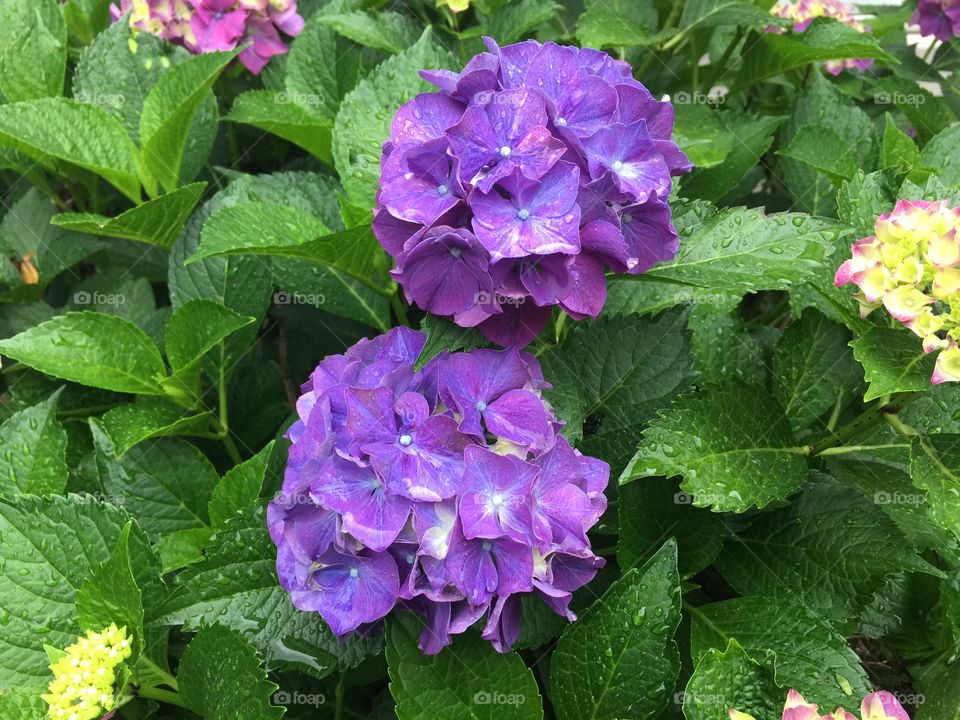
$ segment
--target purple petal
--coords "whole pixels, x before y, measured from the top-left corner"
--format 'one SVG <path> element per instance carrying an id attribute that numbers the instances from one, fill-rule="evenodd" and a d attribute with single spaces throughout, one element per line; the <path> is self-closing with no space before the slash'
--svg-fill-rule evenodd
<path id="1" fill-rule="evenodd" d="M 509 537 L 520 543 L 531 544 L 534 540 L 532 497 L 532 488 L 537 471 L 537 467 L 512 456 L 504 456 L 474 445 L 465 451 L 464 462 L 465 467 L 460 492 L 459 514 L 462 524 L 463 534 L 467 539 Z"/>

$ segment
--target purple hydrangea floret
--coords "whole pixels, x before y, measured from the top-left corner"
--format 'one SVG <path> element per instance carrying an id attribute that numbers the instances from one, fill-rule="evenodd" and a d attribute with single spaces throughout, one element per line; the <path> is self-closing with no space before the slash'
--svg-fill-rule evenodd
<path id="1" fill-rule="evenodd" d="M 632 76 L 628 65 L 596 50 L 529 41 L 501 47 L 487 37 L 488 51 L 476 55 L 460 73 L 443 70 L 422 71 L 422 76 L 440 90 L 419 95 L 398 110 L 381 156 L 381 175 L 373 228 L 382 245 L 397 261 L 393 273 L 409 300 L 430 313 L 450 317 L 462 327 L 478 327 L 487 338 L 504 346 L 524 346 L 541 331 L 556 304 L 575 319 L 597 316 L 606 298 L 605 271 L 638 274 L 677 253 L 678 242 L 667 203 L 673 177 L 693 167 L 671 138 L 674 120 L 672 104 L 658 100 Z"/>
<path id="2" fill-rule="evenodd" d="M 567 619 L 576 619 L 569 607 L 573 591 L 590 581 L 604 562 L 592 553 L 587 533 L 605 510 L 609 465 L 581 454 L 557 433 L 561 426 L 540 392 L 547 387 L 535 358 L 514 348 L 440 354 L 418 371 L 412 369 L 425 343 L 425 334 L 406 328 L 398 328 L 322 361 L 305 384 L 297 404 L 299 418 L 289 430 L 290 450 L 282 490 L 268 508 L 268 526 L 277 548 L 277 575 L 298 609 L 318 612 L 337 636 L 368 629 L 399 605 L 419 613 L 426 620 L 420 643 L 424 653 L 436 653 L 485 615 L 483 634 L 499 652 L 507 652 L 519 635 L 521 597 L 534 595 Z"/>
<path id="3" fill-rule="evenodd" d="M 916 10 L 910 20 L 911 24 L 918 24 L 922 36 L 934 36 L 937 40 L 945 42 L 954 37 L 960 37 L 960 3 L 955 0 L 920 0 Z"/>

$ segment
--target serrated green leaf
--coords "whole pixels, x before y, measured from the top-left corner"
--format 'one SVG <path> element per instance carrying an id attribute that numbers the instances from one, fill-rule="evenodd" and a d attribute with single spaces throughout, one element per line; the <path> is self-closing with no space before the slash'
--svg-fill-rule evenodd
<path id="1" fill-rule="evenodd" d="M 776 686 L 772 672 L 755 661 L 745 652 L 736 639 L 731 638 L 725 650 L 710 648 L 700 659 L 683 693 L 683 714 L 686 720 L 728 720 L 731 708 L 758 718 L 774 717 L 780 708 L 783 691 Z"/>
<path id="2" fill-rule="evenodd" d="M 271 699 L 278 686 L 268 680 L 255 648 L 237 632 L 220 624 L 201 629 L 183 652 L 177 676 L 180 695 L 189 708 L 208 720 L 268 720 L 283 717 L 284 708 L 271 705 Z"/>
<path id="3" fill-rule="evenodd" d="M 165 350 L 171 366 L 175 371 L 183 370 L 200 359 L 220 342 L 236 331 L 253 323 L 256 318 L 246 317 L 215 301 L 203 298 L 196 298 L 185 303 L 174 310 L 166 326 L 165 335 Z"/>
<path id="4" fill-rule="evenodd" d="M 144 645 L 143 631 L 144 615 L 143 597 L 133 572 L 129 543 L 133 521 L 129 521 L 124 527 L 108 558 L 88 575 L 76 594 L 77 616 L 81 628 L 103 629 L 114 623 L 119 627 L 126 627 L 133 649 L 131 663 L 136 661 Z M 151 598 L 156 604 L 161 598 Z"/>
<path id="5" fill-rule="evenodd" d="M 787 146 L 778 150 L 777 154 L 803 163 L 816 171 L 825 175 L 837 186 L 853 177 L 858 169 L 856 160 L 850 153 L 847 145 L 833 129 L 824 125 L 805 125 L 791 138 Z"/>
<path id="6" fill-rule="evenodd" d="M 773 360 L 773 393 L 786 413 L 795 432 L 799 432 L 813 427 L 822 434 L 827 426 L 817 427 L 817 423 L 831 408 L 843 407 L 857 390 L 860 373 L 848 344 L 850 334 L 846 328 L 830 320 L 815 310 L 810 310 L 798 321 L 789 326 L 775 346 Z"/>
<path id="7" fill-rule="evenodd" d="M 284 81 L 286 96 L 312 114 L 325 119 L 332 125 L 336 117 L 341 100 L 352 88 L 357 76 L 358 54 L 354 51 L 346 52 L 343 46 L 350 42 L 338 37 L 335 31 L 322 23 L 322 16 L 317 14 L 308 20 L 303 30 L 291 44 Z"/>
<path id="8" fill-rule="evenodd" d="M 655 318 L 621 318 L 603 319 L 578 325 L 559 346 L 552 347 L 538 357 L 553 387 L 546 395 L 555 408 L 559 417 L 567 422 L 566 435 L 587 454 L 603 457 L 617 470 L 625 464 L 643 426 L 656 412 L 689 387 L 693 377 L 689 335 L 685 330 L 686 313 L 683 309 L 664 312 Z"/>
<path id="9" fill-rule="evenodd" d="M 210 427 L 211 412 L 203 412 L 196 414 L 163 398 L 147 397 L 139 397 L 132 403 L 115 406 L 101 416 L 100 423 L 112 442 L 116 457 L 121 457 L 134 446 L 148 439 L 163 436 L 191 435 L 205 431 Z"/>
<path id="10" fill-rule="evenodd" d="M 200 245 L 196 253 L 188 259 L 188 263 L 211 257 L 244 254 L 273 255 L 307 260 L 333 268 L 368 284 L 373 283 L 372 277 L 377 258 L 383 252 L 370 227 L 362 226 L 331 234 L 324 224 L 312 216 L 295 209 L 272 203 L 248 203 L 221 209 L 208 219 L 203 228 Z"/>
<path id="11" fill-rule="evenodd" d="M 738 533 L 717 560 L 716 565 L 726 580 L 741 594 L 800 600 L 823 617 L 839 623 L 856 618 L 878 590 L 886 576 L 903 570 L 935 574 L 939 572 L 919 557 L 910 547 L 894 525 L 873 502 L 837 483 L 823 482 L 810 485 L 789 506 L 762 516 L 745 531 Z"/>
<path id="12" fill-rule="evenodd" d="M 47 400 L 14 413 L 0 425 L 0 495 L 10 498 L 20 494 L 60 494 L 65 489 L 69 472 L 66 459 L 67 435 L 56 416 L 58 400 L 62 392 L 62 388 L 54 392 Z"/>
<path id="13" fill-rule="evenodd" d="M 56 226 L 93 235 L 126 239 L 147 243 L 169 251 L 208 184 L 201 182 L 188 185 L 149 201 L 111 218 L 93 213 L 66 213 L 53 216 L 51 223 Z"/>
<path id="14" fill-rule="evenodd" d="M 850 181 L 843 183 L 837 195 L 838 217 L 857 232 L 859 236 L 866 236 L 871 234 L 878 216 L 892 210 L 895 198 L 895 189 L 885 173 L 879 172 L 866 174 L 859 170 Z"/>
<path id="15" fill-rule="evenodd" d="M 733 148 L 736 136 L 723 124 L 723 115 L 704 104 L 691 103 L 689 96 L 679 93 L 672 98 L 674 102 L 675 122 L 673 133 L 673 139 L 697 168 L 708 168 L 721 164 Z"/>
<path id="16" fill-rule="evenodd" d="M 885 115 L 885 123 L 882 150 L 882 166 L 886 168 L 903 169 L 910 170 L 920 165 L 920 153 L 914 141 L 904 132 L 897 127 L 888 111 Z"/>
<path id="17" fill-rule="evenodd" d="M 46 374 L 82 384 L 114 391 L 150 395 L 163 394 L 156 377 L 166 376 L 166 370 L 157 348 L 145 333 L 129 321 L 115 316 L 86 311 L 65 313 L 0 342 L 0 352 Z"/>
<path id="18" fill-rule="evenodd" d="M 477 720 L 509 719 L 514 720 L 540 720 L 543 716 L 542 704 L 534 675 L 515 652 L 499 656 L 486 642 L 471 634 L 457 638 L 452 646 L 433 656 L 425 655 L 417 646 L 422 623 L 415 616 L 406 614 L 394 617 L 388 624 L 386 655 L 390 679 L 390 691 L 396 703 L 397 720 L 457 720 L 468 717 Z"/>
<path id="19" fill-rule="evenodd" d="M 433 41 L 429 27 L 414 45 L 380 64 L 344 98 L 336 119 L 333 135 L 333 152 L 335 164 L 344 187 L 351 201 L 372 207 L 379 177 L 379 160 L 382 142 L 388 137 L 390 123 L 396 108 L 430 87 L 419 77 L 419 70 L 424 68 L 451 67 L 457 65 L 455 59 Z"/>
<path id="20" fill-rule="evenodd" d="M 694 661 L 698 662 L 711 648 L 724 650 L 732 639 L 736 639 L 750 657 L 756 660 L 768 671 L 772 671 L 775 657 L 775 682 L 782 688 L 803 688 L 803 695 L 808 701 L 824 707 L 851 707 L 870 690 L 868 677 L 846 639 L 813 612 L 795 600 L 748 597 L 719 602 L 692 609 L 691 651 Z"/>
<path id="21" fill-rule="evenodd" d="M 759 290 L 784 289 L 809 279 L 821 265 L 826 245 L 835 235 L 834 226 L 828 221 L 801 214 L 785 213 L 767 215 L 760 209 L 731 208 L 720 211 L 683 243 L 677 256 L 671 261 L 656 265 L 645 273 L 645 277 L 667 280 L 720 291 L 743 294 Z"/>
<path id="22" fill-rule="evenodd" d="M 960 433 L 915 437 L 912 443 L 910 457 L 910 475 L 912 483 L 917 487 L 925 491 L 932 515 L 935 521 L 960 538 Z"/>
<path id="23" fill-rule="evenodd" d="M 649 560 L 666 538 L 673 537 L 678 546 L 678 563 L 682 577 L 688 577 L 708 566 L 720 551 L 722 544 L 723 523 L 720 516 L 692 506 L 690 496 L 680 490 L 676 481 L 668 478 L 650 478 L 618 488 L 619 539 L 617 545 L 617 563 L 623 571 L 632 568 Z"/>
<path id="24" fill-rule="evenodd" d="M 62 95 L 67 61 L 67 28 L 57 0 L 8 0 L 0 11 L 0 22 L 3 26 L 0 36 L 0 90 L 8 103 Z"/>
<path id="25" fill-rule="evenodd" d="M 526 37 L 531 32 L 548 24 L 562 7 L 551 0 L 514 0 L 499 9 L 485 18 L 484 24 L 485 34 L 495 38 L 501 46 L 519 41 Z"/>
<path id="26" fill-rule="evenodd" d="M 255 455 L 242 463 L 236 465 L 225 474 L 214 488 L 209 505 L 209 513 L 212 527 L 216 529 L 222 529 L 227 521 L 243 510 L 253 506 L 259 497 L 274 444 L 272 440 Z"/>
<path id="27" fill-rule="evenodd" d="M 140 202 L 140 181 L 137 174 L 137 150 L 119 121 L 102 108 L 62 98 L 44 98 L 0 106 L 0 144 L 12 148 L 45 165 L 50 165 L 56 160 L 99 174 L 135 203 Z"/>
<path id="28" fill-rule="evenodd" d="M 597 720 L 627 717 L 655 717 L 667 704 L 680 668 L 680 655 L 673 635 L 680 620 L 681 596 L 677 564 L 677 549 L 674 541 L 668 541 L 643 567 L 625 572 L 584 615 L 563 633 L 551 659 L 551 677 L 552 697 L 559 720 L 578 720 L 589 717 Z"/>
<path id="29" fill-rule="evenodd" d="M 737 307 L 740 298 L 735 297 L 725 302 L 697 302 L 691 310 L 688 327 L 692 334 L 692 347 L 694 358 L 694 367 L 704 385 L 721 383 L 733 379 L 760 384 L 766 383 L 767 363 L 757 342 L 751 335 L 743 318 Z"/>
<path id="30" fill-rule="evenodd" d="M 158 541 L 155 546 L 161 560 L 162 568 L 164 573 L 175 571 L 204 558 L 203 549 L 209 545 L 213 531 L 209 528 L 189 528 L 168 533 L 162 536 Z"/>
<path id="31" fill-rule="evenodd" d="M 178 439 L 166 438 L 134 447 L 119 460 L 109 438 L 97 420 L 89 420 L 96 450 L 95 459 L 99 478 L 105 492 L 134 516 L 154 541 L 164 534 L 183 529 L 208 526 L 208 502 L 219 477 L 212 465 L 196 447 Z"/>
<path id="32" fill-rule="evenodd" d="M 318 21 L 332 28 L 340 34 L 361 45 L 385 51 L 394 54 L 399 53 L 417 41 L 420 34 L 419 24 L 410 15 L 390 10 L 376 12 L 358 11 L 346 13 L 323 13 L 318 16 Z"/>
<path id="33" fill-rule="evenodd" d="M 435 357 L 445 351 L 451 352 L 474 349 L 485 344 L 487 340 L 474 328 L 463 328 L 446 319 L 432 315 L 426 315 L 421 323 L 420 331 L 427 333 L 427 340 L 415 364 L 415 370 L 419 370 Z"/>
<path id="34" fill-rule="evenodd" d="M 75 642 L 83 629 L 78 623 L 75 596 L 96 562 L 109 557 L 130 517 L 123 510 L 78 495 L 43 498 L 28 496 L 14 502 L 0 501 L 0 555 L 4 562 L 4 571 L 0 576 L 0 593 L 3 621 L 0 625 L 0 687 L 46 684 L 50 681 L 49 660 L 43 644 L 62 648 Z M 130 531 L 129 548 L 134 576 L 143 593 L 159 599 L 166 591 L 159 577 L 159 566 L 146 538 L 137 527 Z"/>
<path id="35" fill-rule="evenodd" d="M 584 3 L 585 9 L 577 24 L 577 37 L 582 45 L 597 48 L 614 46 L 618 47 L 644 45 L 650 43 L 658 28 L 658 20 L 656 6 L 649 0 L 589 0 Z"/>
<path id="36" fill-rule="evenodd" d="M 19 720 L 48 720 L 49 716 L 47 703 L 40 696 L 48 691 L 47 685 L 35 685 L 33 686 L 17 686 L 5 689 L 0 695 L 0 716 L 12 718 Z"/>
<path id="37" fill-rule="evenodd" d="M 919 704 L 914 720 L 960 720 L 960 665 L 948 662 L 946 658 L 937 658 L 924 665 L 916 665 L 911 668 L 911 673 L 919 690 L 923 693 L 923 702 Z"/>
<path id="38" fill-rule="evenodd" d="M 179 184 L 190 127 L 216 79 L 237 53 L 212 52 L 195 56 L 173 67 L 163 74 L 147 95 L 140 119 L 141 158 L 144 168 L 155 180 L 169 192 L 175 189 Z"/>
<path id="39" fill-rule="evenodd" d="M 805 449 L 797 445 L 784 412 L 775 399 L 764 388 L 737 383 L 706 389 L 699 393 L 681 397 L 645 429 L 639 449 L 620 479 L 621 483 L 652 476 L 683 476 L 682 489 L 693 496 L 693 504 L 698 507 L 711 507 L 716 511 L 744 512 L 752 506 L 761 508 L 772 502 L 786 498 L 802 486 L 807 476 Z"/>
<path id="40" fill-rule="evenodd" d="M 753 42 L 748 40 L 742 68 L 737 84 L 741 87 L 810 64 L 832 60 L 875 58 L 894 65 L 897 61 L 895 57 L 884 51 L 869 33 L 862 32 L 831 18 L 817 18 L 804 32 L 780 34 L 762 32 Z"/>
<path id="41" fill-rule="evenodd" d="M 296 102 L 297 97 L 282 93 L 277 93 L 264 90 L 251 90 L 237 97 L 229 113 L 223 119 L 252 126 L 278 136 L 302 148 L 330 166 L 333 162 L 331 152 L 332 132 L 332 125 L 330 121 L 312 114 Z"/>
<path id="42" fill-rule="evenodd" d="M 216 535 L 213 544 L 202 561 L 191 565 L 178 575 L 173 593 L 160 613 L 160 622 L 167 624 L 182 624 L 185 630 L 192 631 L 204 625 L 219 623 L 240 632 L 255 645 L 266 661 L 268 668 L 285 667 L 322 677 L 340 668 L 354 667 L 367 656 L 378 651 L 380 639 L 359 637 L 340 642 L 316 614 L 299 611 L 293 607 L 289 594 L 278 585 L 275 568 L 276 552 L 267 530 L 263 508 L 246 508 L 238 517 L 227 521 L 225 528 Z"/>
<path id="43" fill-rule="evenodd" d="M 760 7 L 752 3 L 735 0 L 692 0 L 684 5 L 679 24 L 683 29 L 715 27 L 729 25 L 747 26 L 760 29 L 783 24 L 782 19 L 772 15 Z"/>
<path id="44" fill-rule="evenodd" d="M 924 146 L 920 156 L 921 164 L 925 167 L 935 170 L 945 183 L 949 185 L 960 185 L 960 160 L 957 156 L 956 149 L 960 140 L 960 123 L 954 123 L 935 136 Z"/>
<path id="45" fill-rule="evenodd" d="M 930 388 L 930 381 L 936 359 L 936 353 L 924 353 L 919 338 L 908 330 L 874 326 L 860 337 L 850 342 L 855 358 L 863 367 L 865 380 L 870 384 L 864 398 L 867 402 L 892 393 L 926 390 Z"/>

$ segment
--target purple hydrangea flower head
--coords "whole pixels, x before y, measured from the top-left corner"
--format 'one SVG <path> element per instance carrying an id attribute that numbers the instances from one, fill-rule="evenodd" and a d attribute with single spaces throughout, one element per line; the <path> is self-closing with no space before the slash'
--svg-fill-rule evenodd
<path id="1" fill-rule="evenodd" d="M 604 511 L 609 468 L 603 461 L 582 456 L 559 435 L 561 425 L 540 392 L 548 387 L 535 358 L 514 348 L 440 354 L 418 371 L 413 367 L 424 345 L 425 334 L 398 327 L 384 335 L 357 343 L 343 354 L 324 358 L 301 389 L 282 490 L 268 507 L 267 525 L 277 549 L 277 575 L 297 609 L 318 612 L 338 636 L 368 628 L 400 605 L 421 614 L 426 622 L 420 645 L 426 653 L 438 653 L 453 637 L 484 618 L 483 634 L 499 652 L 508 652 L 521 627 L 520 600 L 525 594 L 538 597 L 557 613 L 574 620 L 569 605 L 573 592 L 591 580 L 604 561 L 592 553 L 587 533 Z"/>
<path id="2" fill-rule="evenodd" d="M 488 50 L 473 57 L 461 71 L 430 70 L 420 73 L 439 90 L 418 95 L 397 111 L 381 156 L 381 177 L 373 226 L 381 245 L 397 260 L 393 275 L 403 287 L 408 300 L 431 313 L 452 318 L 461 327 L 477 327 L 488 339 L 505 346 L 523 347 L 539 333 L 556 305 L 576 319 L 598 315 L 606 295 L 605 271 L 637 274 L 675 255 L 678 247 L 667 201 L 674 178 L 693 167 L 671 138 L 674 120 L 672 104 L 656 100 L 631 74 L 629 66 L 602 52 L 530 40 L 502 47 L 486 38 Z"/>
<path id="3" fill-rule="evenodd" d="M 183 47 L 195 54 L 218 51 L 228 51 L 243 47 L 238 59 L 254 74 L 259 73 L 272 56 L 287 53 L 287 47 L 279 33 L 294 37 L 301 33 L 305 20 L 297 13 L 297 0 L 121 0 L 119 5 L 111 5 L 112 18 L 117 21 L 129 12 L 129 24 L 134 30 L 146 32 Z"/>
<path id="4" fill-rule="evenodd" d="M 779 0 L 769 11 L 775 16 L 793 21 L 793 32 L 802 32 L 806 31 L 817 17 L 833 18 L 861 32 L 869 31 L 869 28 L 856 18 L 856 8 L 841 0 Z M 873 59 L 847 59 L 843 60 L 828 60 L 823 63 L 823 69 L 834 75 L 838 75 L 845 69 L 865 70 L 873 64 Z M 781 28 L 771 27 L 767 31 L 782 32 Z"/>
<path id="5" fill-rule="evenodd" d="M 917 8 L 910 20 L 911 24 L 918 24 L 922 36 L 934 36 L 937 40 L 945 42 L 954 37 L 960 36 L 960 3 L 955 0 L 920 0 Z"/>

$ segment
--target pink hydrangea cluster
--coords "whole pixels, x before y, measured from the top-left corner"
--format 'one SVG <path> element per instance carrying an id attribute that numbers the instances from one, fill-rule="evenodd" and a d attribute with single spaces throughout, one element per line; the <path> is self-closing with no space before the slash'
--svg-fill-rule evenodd
<path id="1" fill-rule="evenodd" d="M 926 352 L 939 352 L 932 382 L 960 381 L 960 247 L 960 208 L 951 208 L 943 201 L 900 200 L 892 212 L 880 216 L 875 223 L 875 235 L 858 240 L 852 248 L 852 257 L 841 265 L 834 278 L 837 286 L 853 283 L 860 289 L 855 295 L 860 303 L 862 317 L 882 306 L 891 315 L 923 339 L 923 347 Z"/>
<path id="2" fill-rule="evenodd" d="M 240 61 L 253 73 L 257 75 L 273 56 L 287 53 L 287 46 L 280 34 L 296 37 L 304 27 L 304 20 L 297 12 L 297 0 L 122 0 L 119 6 L 110 6 L 115 21 L 129 13 L 129 25 L 136 30 L 146 32 L 183 47 L 195 54 L 218 51 L 229 51 L 241 46 Z"/>
<path id="3" fill-rule="evenodd" d="M 870 692 L 861 703 L 861 714 L 859 719 L 852 713 L 839 707 L 834 713 L 819 715 L 818 706 L 807 702 L 801 694 L 792 688 L 788 694 L 783 711 L 782 720 L 910 720 L 909 716 L 894 695 L 886 691 Z M 757 720 L 751 715 L 732 709 L 728 711 L 731 720 Z"/>
<path id="4" fill-rule="evenodd" d="M 793 32 L 805 32 L 816 18 L 823 17 L 834 18 L 861 32 L 870 30 L 855 18 L 855 9 L 841 0 L 799 0 L 795 2 L 788 0 L 779 0 L 770 10 L 773 15 L 793 21 Z M 847 59 L 843 60 L 829 60 L 823 63 L 824 70 L 836 76 L 844 69 L 857 69 L 862 70 L 870 67 L 873 61 L 869 59 Z M 780 32 L 779 28 L 767 28 L 773 32 Z"/>

